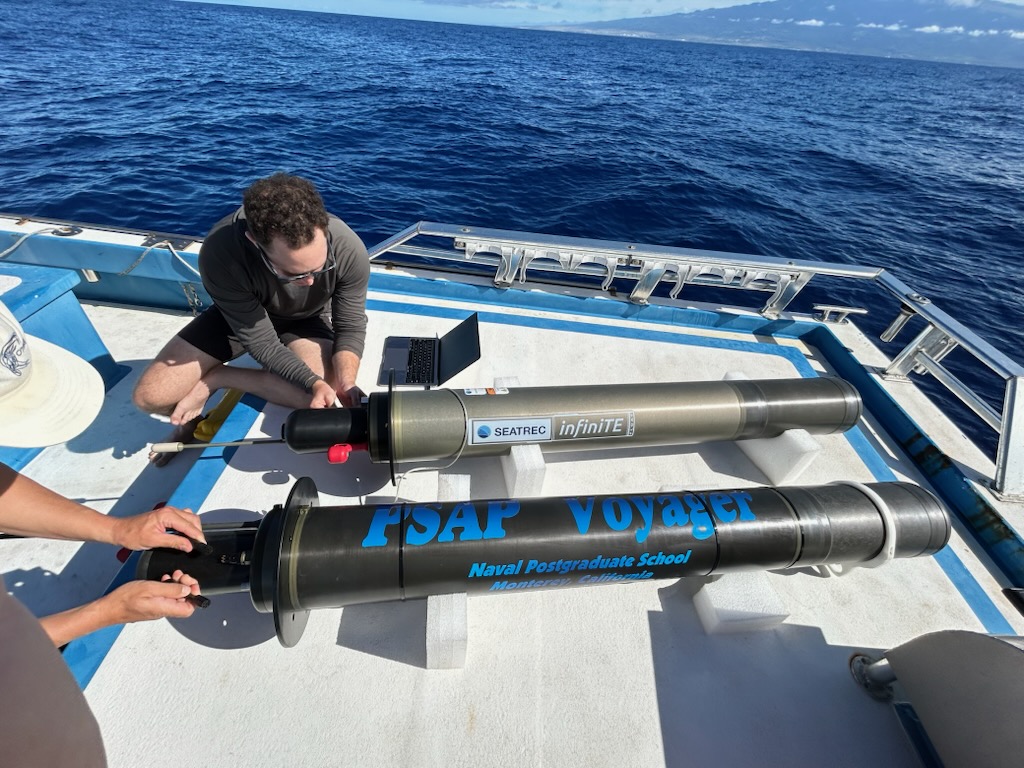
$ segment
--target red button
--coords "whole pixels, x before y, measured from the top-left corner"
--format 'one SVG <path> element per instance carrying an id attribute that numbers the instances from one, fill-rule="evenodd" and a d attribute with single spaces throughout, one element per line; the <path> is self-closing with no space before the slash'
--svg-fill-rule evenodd
<path id="1" fill-rule="evenodd" d="M 345 444 L 335 444 L 328 449 L 327 454 L 328 463 L 334 464 L 345 463 L 348 459 L 352 449 L 351 445 Z"/>

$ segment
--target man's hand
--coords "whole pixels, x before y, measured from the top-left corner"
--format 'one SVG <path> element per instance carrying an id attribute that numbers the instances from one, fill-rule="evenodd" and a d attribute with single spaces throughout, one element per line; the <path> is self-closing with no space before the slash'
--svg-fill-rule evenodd
<path id="1" fill-rule="evenodd" d="M 172 575 L 164 575 L 162 581 L 133 581 L 123 585 L 104 596 L 85 605 L 42 618 L 41 624 L 55 645 L 59 647 L 79 637 L 111 625 L 168 617 L 186 618 L 192 615 L 196 607 L 186 598 L 201 594 L 197 580 L 177 569 Z"/>
<path id="2" fill-rule="evenodd" d="M 360 357 L 348 350 L 341 350 L 332 356 L 330 368 L 327 373 L 326 379 L 334 389 L 343 406 L 351 408 L 361 407 L 361 399 L 366 395 L 355 385 L 360 365 Z"/>
<path id="3" fill-rule="evenodd" d="M 177 569 L 172 576 L 165 575 L 161 582 L 141 580 L 128 582 L 97 601 L 102 606 L 110 624 L 120 624 L 169 617 L 183 618 L 191 616 L 196 607 L 185 599 L 190 595 L 199 595 L 200 591 L 197 580 Z"/>
<path id="4" fill-rule="evenodd" d="M 165 506 L 150 512 L 114 521 L 112 528 L 114 544 L 134 550 L 148 549 L 162 547 L 189 552 L 193 549 L 189 538 L 206 543 L 199 518 L 189 509 L 181 509 L 169 506 Z M 180 532 L 183 536 L 167 533 L 168 529 Z"/>
<path id="5" fill-rule="evenodd" d="M 338 396 L 344 407 L 353 408 L 358 408 L 362 407 L 362 399 L 366 396 L 358 386 L 353 385 L 345 389 L 338 390 Z"/>
<path id="6" fill-rule="evenodd" d="M 333 387 L 324 380 L 319 380 L 313 385 L 312 392 L 312 397 L 309 408 L 328 408 L 333 407 L 338 396 Z"/>

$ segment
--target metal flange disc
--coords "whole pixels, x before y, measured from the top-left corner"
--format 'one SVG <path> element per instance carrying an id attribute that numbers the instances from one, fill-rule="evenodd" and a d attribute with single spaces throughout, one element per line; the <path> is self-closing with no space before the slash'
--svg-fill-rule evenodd
<path id="1" fill-rule="evenodd" d="M 392 368 L 389 374 L 388 389 L 388 422 L 387 429 L 389 430 L 388 443 L 388 456 L 391 484 L 397 487 L 396 480 L 395 441 L 394 426 L 395 422 L 394 417 L 394 411 L 395 395 L 394 391 L 395 383 L 395 372 Z"/>
<path id="2" fill-rule="evenodd" d="M 318 505 L 319 499 L 315 484 L 311 478 L 303 477 L 297 480 L 289 495 L 284 509 L 277 563 L 277 581 L 273 601 L 273 610 L 276 634 L 283 647 L 294 647 L 304 633 L 309 617 L 309 610 L 293 609 L 296 604 L 295 593 L 297 555 L 295 549 L 297 534 L 309 509 Z"/>

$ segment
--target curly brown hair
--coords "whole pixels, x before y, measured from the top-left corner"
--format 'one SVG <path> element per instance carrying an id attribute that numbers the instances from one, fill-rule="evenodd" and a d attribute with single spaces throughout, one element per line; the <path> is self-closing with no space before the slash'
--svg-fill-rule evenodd
<path id="1" fill-rule="evenodd" d="M 300 177 L 280 172 L 255 182 L 244 192 L 243 201 L 249 231 L 260 244 L 269 245 L 276 236 L 282 238 L 289 248 L 297 249 L 309 244 L 313 239 L 316 229 L 327 231 L 328 216 L 321 197 L 312 182 Z"/>

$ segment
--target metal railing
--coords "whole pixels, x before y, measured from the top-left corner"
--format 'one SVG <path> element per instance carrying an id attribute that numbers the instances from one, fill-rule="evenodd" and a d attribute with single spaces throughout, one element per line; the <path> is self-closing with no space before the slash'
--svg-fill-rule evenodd
<path id="1" fill-rule="evenodd" d="M 554 282 L 603 291 L 643 306 L 663 283 L 672 302 L 686 286 L 736 289 L 770 294 L 759 312 L 767 318 L 778 318 L 813 277 L 824 276 L 874 282 L 900 302 L 900 313 L 879 338 L 890 342 L 914 316 L 922 319 L 926 327 L 893 358 L 884 375 L 893 380 L 907 379 L 911 373 L 929 374 L 999 434 L 993 490 L 1006 497 L 1024 499 L 1024 368 L 883 269 L 823 262 L 794 260 L 684 248 L 555 236 L 425 222 L 416 223 L 370 249 L 371 257 L 381 262 L 390 254 L 423 260 L 433 269 L 465 273 L 468 265 L 490 274 L 494 285 L 507 288 L 518 282 Z M 12 261 L 21 261 L 20 254 L 26 252 L 26 263 L 40 263 L 79 269 L 133 273 L 157 279 L 195 280 L 195 255 L 175 252 L 202 239 L 122 229 L 118 230 L 49 219 L 17 219 L 0 240 L 0 253 Z M 1002 410 L 998 412 L 942 364 L 944 357 L 957 347 L 973 357 L 1000 379 L 1003 386 Z M 92 251 L 93 262 L 82 263 L 80 250 L 69 242 L 83 240 L 104 245 Z M 838 317 L 853 309 L 825 306 Z M 410 243 L 416 238 L 436 238 L 427 246 Z"/>
<path id="2" fill-rule="evenodd" d="M 759 314 L 777 319 L 815 275 L 873 281 L 900 302 L 900 312 L 880 338 L 890 342 L 914 316 L 923 319 L 926 327 L 893 358 L 884 375 L 893 380 L 907 379 L 911 373 L 929 374 L 999 434 L 993 490 L 1007 498 L 1024 498 L 1024 368 L 882 268 L 793 260 L 683 248 L 554 236 L 426 222 L 418 222 L 370 249 L 371 258 L 383 262 L 390 253 L 428 260 L 434 268 L 464 270 L 467 263 L 493 270 L 493 283 L 500 288 L 537 279 L 578 285 L 581 277 L 600 280 L 600 291 L 619 294 L 615 281 L 633 286 L 626 297 L 631 303 L 646 304 L 662 282 L 670 287 L 667 298 L 675 301 L 686 285 L 765 292 L 770 294 Z M 1003 407 L 999 413 L 941 364 L 943 358 L 959 346 L 1003 381 Z M 451 239 L 451 245 L 441 248 L 406 244 L 419 237 Z M 527 277 L 527 269 L 533 270 L 534 278 Z"/>

